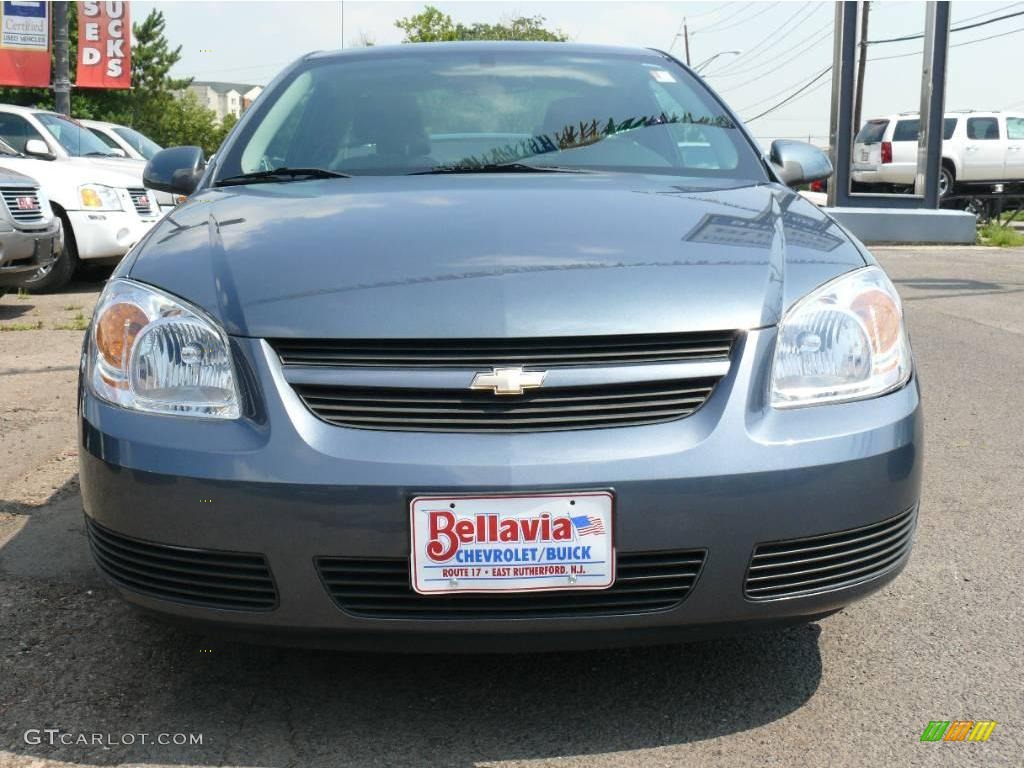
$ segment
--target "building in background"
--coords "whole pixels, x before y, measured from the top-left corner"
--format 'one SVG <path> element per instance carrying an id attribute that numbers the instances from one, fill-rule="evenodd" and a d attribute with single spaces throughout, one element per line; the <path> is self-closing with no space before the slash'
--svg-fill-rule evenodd
<path id="1" fill-rule="evenodd" d="M 263 90 L 262 86 L 238 83 L 205 81 L 194 81 L 189 85 L 189 89 L 195 92 L 202 104 L 215 112 L 219 120 L 223 120 L 226 115 L 232 114 L 237 118 L 250 106 Z"/>

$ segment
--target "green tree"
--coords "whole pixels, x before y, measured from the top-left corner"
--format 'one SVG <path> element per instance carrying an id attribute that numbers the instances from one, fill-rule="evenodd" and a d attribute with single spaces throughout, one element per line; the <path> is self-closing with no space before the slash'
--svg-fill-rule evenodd
<path id="1" fill-rule="evenodd" d="M 421 13 L 397 20 L 394 25 L 405 33 L 404 42 L 434 42 L 468 40 L 519 40 L 565 42 L 569 37 L 560 30 L 551 31 L 544 26 L 546 19 L 542 16 L 508 18 L 493 24 L 477 22 L 469 25 L 454 22 L 451 17 L 433 6 L 427 5 Z"/>

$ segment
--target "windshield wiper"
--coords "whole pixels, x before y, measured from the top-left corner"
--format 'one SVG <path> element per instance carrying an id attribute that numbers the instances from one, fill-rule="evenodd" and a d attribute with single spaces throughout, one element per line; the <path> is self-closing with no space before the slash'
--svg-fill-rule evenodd
<path id="1" fill-rule="evenodd" d="M 349 174 L 340 173 L 320 168 L 294 168 L 282 167 L 275 169 L 246 173 L 221 179 L 216 182 L 215 186 L 224 186 L 255 183 L 334 178 L 351 178 Z"/>
<path id="2" fill-rule="evenodd" d="M 587 170 L 553 166 L 536 166 L 519 162 L 509 162 L 511 163 L 440 166 L 429 170 L 413 172 L 407 175 L 467 174 L 480 173 L 589 173 Z"/>
<path id="3" fill-rule="evenodd" d="M 96 156 L 101 157 L 114 157 L 113 153 L 104 152 L 96 151 L 91 151 L 81 155 L 84 157 L 92 157 Z"/>

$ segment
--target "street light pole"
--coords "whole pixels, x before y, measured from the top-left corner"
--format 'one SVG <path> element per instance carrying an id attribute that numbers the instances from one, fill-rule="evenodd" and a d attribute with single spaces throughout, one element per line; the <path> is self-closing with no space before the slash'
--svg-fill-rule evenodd
<path id="1" fill-rule="evenodd" d="M 717 53 L 694 67 L 694 71 L 698 73 L 705 67 L 720 56 L 729 55 L 739 55 L 743 52 L 740 50 L 731 50 L 727 51 L 724 51 Z"/>
<path id="2" fill-rule="evenodd" d="M 53 78 L 55 98 L 55 109 L 59 113 L 69 117 L 71 112 L 70 97 L 71 86 L 70 82 L 68 12 L 68 1 L 53 1 L 54 25 L 55 30 L 54 43 L 54 73 Z"/>

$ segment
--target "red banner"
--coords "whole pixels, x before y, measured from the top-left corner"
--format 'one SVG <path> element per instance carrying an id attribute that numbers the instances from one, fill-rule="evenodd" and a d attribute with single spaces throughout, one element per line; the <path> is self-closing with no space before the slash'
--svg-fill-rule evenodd
<path id="1" fill-rule="evenodd" d="M 131 88 L 131 26 L 128 2 L 113 1 L 109 2 L 81 2 L 79 8 L 79 31 L 77 77 L 76 87 L 119 89 Z"/>
<path id="2" fill-rule="evenodd" d="M 48 2 L 14 2 L 6 0 L 0 3 L 0 85 L 29 86 L 48 86 L 50 82 L 50 20 Z"/>

